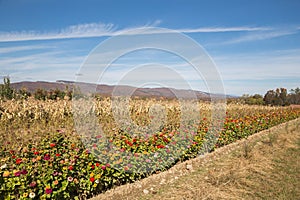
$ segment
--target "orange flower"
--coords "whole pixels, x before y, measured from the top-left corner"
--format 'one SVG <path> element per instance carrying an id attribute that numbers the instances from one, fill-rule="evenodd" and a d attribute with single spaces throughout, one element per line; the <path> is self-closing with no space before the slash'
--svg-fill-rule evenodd
<path id="1" fill-rule="evenodd" d="M 56 185 L 60 182 L 57 180 L 56 180 L 52 182 L 54 183 L 52 184 Z"/>
<path id="2" fill-rule="evenodd" d="M 3 177 L 7 177 L 11 174 L 10 173 L 9 171 L 5 171 L 3 174 Z"/>
<path id="3" fill-rule="evenodd" d="M 73 178 L 75 179 L 73 180 L 75 184 L 78 184 L 79 182 L 77 178 Z"/>

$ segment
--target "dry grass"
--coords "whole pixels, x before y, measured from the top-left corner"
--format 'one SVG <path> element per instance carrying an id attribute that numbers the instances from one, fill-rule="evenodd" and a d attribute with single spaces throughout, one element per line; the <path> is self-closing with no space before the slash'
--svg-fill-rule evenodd
<path id="1" fill-rule="evenodd" d="M 150 177 L 135 183 L 118 187 L 98 196 L 94 199 L 199 199 L 300 199 L 300 119 L 285 123 L 254 135 L 250 137 L 246 140 L 242 140 L 219 149 L 214 152 L 192 160 L 177 165 L 166 172 L 150 176 Z M 193 169 L 187 170 L 186 165 L 192 165 Z"/>

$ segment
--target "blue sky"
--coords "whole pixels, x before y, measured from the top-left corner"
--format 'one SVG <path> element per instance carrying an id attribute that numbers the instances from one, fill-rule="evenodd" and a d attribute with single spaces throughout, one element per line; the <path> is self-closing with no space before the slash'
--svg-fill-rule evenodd
<path id="1" fill-rule="evenodd" d="M 224 1 L 210 0 L 186 1 L 182 0 L 122 1 L 115 1 L 87 0 L 83 1 L 33 0 L 0 0 L 0 76 L 10 75 L 12 81 L 35 81 L 39 80 L 54 81 L 60 79 L 75 80 L 75 75 L 90 52 L 101 42 L 126 30 L 143 27 L 159 27 L 177 30 L 192 38 L 202 46 L 213 60 L 222 77 L 226 93 L 238 95 L 259 93 L 264 94 L 267 90 L 282 87 L 290 89 L 300 86 L 300 1 L 294 0 L 270 0 L 260 1 L 232 0 Z M 117 64 L 125 66 L 108 72 L 107 77 L 100 83 L 116 84 L 120 75 L 128 70 L 130 65 L 137 64 L 157 63 L 179 65 L 181 61 L 166 54 L 159 52 L 144 51 L 129 55 L 127 59 L 120 59 Z M 190 66 L 182 65 L 179 71 L 194 89 L 207 91 L 203 81 L 194 76 Z M 178 88 L 184 87 L 177 84 Z"/>

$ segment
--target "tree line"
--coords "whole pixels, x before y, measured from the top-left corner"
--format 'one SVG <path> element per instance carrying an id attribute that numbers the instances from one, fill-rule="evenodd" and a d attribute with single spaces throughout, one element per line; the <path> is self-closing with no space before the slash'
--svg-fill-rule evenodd
<path id="1" fill-rule="evenodd" d="M 246 94 L 239 98 L 232 98 L 228 99 L 229 104 L 230 102 L 239 103 L 253 105 L 260 105 L 283 106 L 287 106 L 293 104 L 300 104 L 300 88 L 298 87 L 292 90 L 288 93 L 287 89 L 283 88 L 278 88 L 275 90 L 271 90 L 267 91 L 265 95 L 256 94 L 252 95 Z M 49 99 L 53 100 L 62 99 L 66 99 L 71 100 L 73 96 L 74 91 L 69 89 L 67 85 L 64 91 L 57 89 L 52 89 L 48 91 L 40 88 L 35 91 L 36 92 L 31 93 L 25 88 L 18 90 L 13 89 L 11 86 L 9 77 L 4 77 L 3 84 L 0 84 L 0 99 L 26 99 L 29 97 L 33 97 L 39 100 L 45 100 Z M 76 90 L 75 92 L 77 96 L 81 92 Z"/>
<path id="2" fill-rule="evenodd" d="M 291 89 L 289 93 L 286 88 L 278 88 L 274 90 L 269 90 L 264 94 L 266 95 L 255 94 L 253 95 L 245 94 L 241 97 L 237 99 L 232 99 L 228 101 L 231 102 L 235 102 L 247 104 L 252 105 L 261 105 L 282 106 L 288 106 L 292 104 L 300 104 L 300 90 L 298 86 L 297 88 L 293 89 Z"/>
<path id="3" fill-rule="evenodd" d="M 11 87 L 10 81 L 10 77 L 4 77 L 3 80 L 3 84 L 0 84 L 0 99 L 4 99 L 8 100 L 15 99 L 28 99 L 29 97 L 33 97 L 36 99 L 40 100 L 44 100 L 51 99 L 49 100 L 66 99 L 71 100 L 73 95 L 72 94 L 73 92 L 66 86 L 65 90 L 59 90 L 58 88 L 49 90 L 49 91 L 40 88 L 36 90 L 32 93 L 30 92 L 25 88 L 24 88 L 17 90 Z"/>

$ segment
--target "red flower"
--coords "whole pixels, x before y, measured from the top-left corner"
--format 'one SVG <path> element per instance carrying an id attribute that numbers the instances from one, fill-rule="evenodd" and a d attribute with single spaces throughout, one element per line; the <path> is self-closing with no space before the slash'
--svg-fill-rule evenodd
<path id="1" fill-rule="evenodd" d="M 50 160 L 50 156 L 51 155 L 47 154 L 44 156 L 44 160 Z"/>
<path id="2" fill-rule="evenodd" d="M 96 167 L 93 165 L 90 167 L 93 169 Z"/>
<path id="3" fill-rule="evenodd" d="M 11 157 L 14 159 L 17 157 L 14 155 Z"/>
<path id="4" fill-rule="evenodd" d="M 52 147 L 52 148 L 56 146 L 56 144 L 54 143 L 50 143 L 50 147 Z"/>
<path id="5" fill-rule="evenodd" d="M 166 146 L 159 144 L 161 145 L 157 145 L 157 148 L 164 148 Z"/>
<path id="6" fill-rule="evenodd" d="M 106 168 L 106 166 L 104 165 L 100 168 L 103 170 L 107 169 Z"/>
<path id="7" fill-rule="evenodd" d="M 20 171 L 16 172 L 13 174 L 17 177 L 18 177 L 22 174 L 21 173 Z"/>
<path id="8" fill-rule="evenodd" d="M 73 170 L 73 166 L 72 165 L 68 167 L 69 170 Z"/>
<path id="9" fill-rule="evenodd" d="M 95 180 L 94 176 L 93 178 L 92 176 L 90 179 L 91 182 L 94 182 Z"/>
<path id="10" fill-rule="evenodd" d="M 23 159 L 20 158 L 16 159 L 16 164 L 21 164 L 22 160 Z"/>
<path id="11" fill-rule="evenodd" d="M 99 167 L 100 165 L 100 163 L 96 163 L 96 166 Z"/>
<path id="12" fill-rule="evenodd" d="M 47 193 L 45 194 L 51 194 L 52 193 L 52 189 L 50 188 L 46 188 L 45 192 Z"/>
<path id="13" fill-rule="evenodd" d="M 164 142 L 168 143 L 169 141 L 169 139 L 167 138 L 163 138 Z"/>
<path id="14" fill-rule="evenodd" d="M 56 155 L 57 157 L 61 156 L 61 154 L 57 153 Z"/>
<path id="15" fill-rule="evenodd" d="M 133 145 L 130 141 L 127 140 L 125 141 L 127 145 L 128 143 L 129 146 L 133 146 Z"/>
<path id="16" fill-rule="evenodd" d="M 35 151 L 34 154 L 37 155 L 40 153 L 37 151 Z"/>

